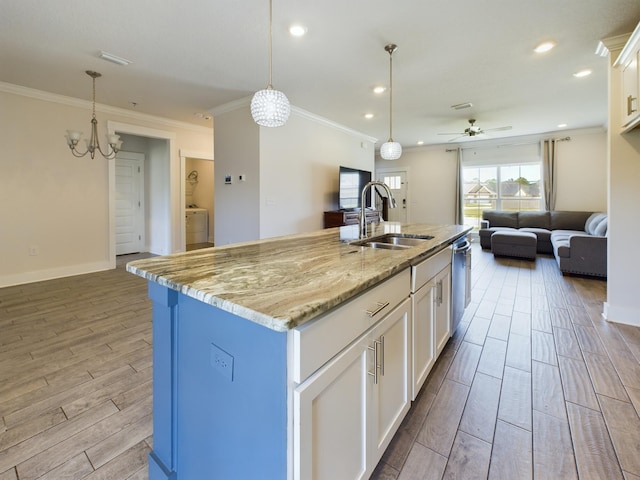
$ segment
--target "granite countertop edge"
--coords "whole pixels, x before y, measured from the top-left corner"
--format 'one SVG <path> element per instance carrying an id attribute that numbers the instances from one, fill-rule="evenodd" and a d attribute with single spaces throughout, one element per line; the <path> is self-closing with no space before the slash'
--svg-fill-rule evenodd
<path id="1" fill-rule="evenodd" d="M 381 282 L 436 253 L 470 231 L 471 227 L 459 225 L 426 225 L 416 224 L 402 225 L 391 222 L 370 225 L 369 237 L 390 233 L 434 236 L 422 245 L 403 250 L 384 250 L 355 246 L 350 243 L 357 240 L 357 226 L 340 227 L 303 234 L 292 235 L 149 258 L 128 263 L 126 269 L 131 273 L 200 301 L 279 332 L 285 332 L 325 313 Z"/>

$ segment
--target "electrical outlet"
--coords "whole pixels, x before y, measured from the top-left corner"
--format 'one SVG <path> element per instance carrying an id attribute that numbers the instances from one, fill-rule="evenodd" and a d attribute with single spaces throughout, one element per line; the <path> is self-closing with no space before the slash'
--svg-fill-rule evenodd
<path id="1" fill-rule="evenodd" d="M 216 370 L 230 381 L 233 381 L 233 367 L 234 359 L 232 355 L 223 350 L 215 344 L 211 344 L 210 359 L 211 364 Z"/>
<path id="2" fill-rule="evenodd" d="M 33 245 L 29 247 L 29 255 L 31 256 L 35 256 L 39 255 L 39 247 L 35 245 Z"/>

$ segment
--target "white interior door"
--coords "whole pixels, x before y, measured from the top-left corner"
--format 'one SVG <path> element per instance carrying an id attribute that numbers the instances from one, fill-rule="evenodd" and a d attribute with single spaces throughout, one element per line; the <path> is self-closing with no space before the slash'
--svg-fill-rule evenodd
<path id="1" fill-rule="evenodd" d="M 393 209 L 389 207 L 389 216 L 388 220 L 396 222 L 407 223 L 408 219 L 408 194 L 407 171 L 381 171 L 376 173 L 376 179 L 385 183 L 390 189 L 397 203 L 397 208 Z"/>
<path id="2" fill-rule="evenodd" d="M 115 211 L 116 255 L 135 253 L 142 251 L 144 246 L 144 197 L 143 193 L 144 179 L 144 154 L 120 151 L 116 159 L 115 172 Z"/>

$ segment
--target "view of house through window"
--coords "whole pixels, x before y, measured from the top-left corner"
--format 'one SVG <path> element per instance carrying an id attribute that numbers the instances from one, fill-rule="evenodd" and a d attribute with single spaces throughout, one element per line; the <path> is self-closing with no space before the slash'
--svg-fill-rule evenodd
<path id="1" fill-rule="evenodd" d="M 542 198 L 541 171 L 541 163 L 516 165 L 471 166 L 463 168 L 464 194 L 464 224 L 473 225 L 475 229 L 479 228 L 483 210 L 493 209 L 510 211 L 539 210 L 543 208 Z"/>

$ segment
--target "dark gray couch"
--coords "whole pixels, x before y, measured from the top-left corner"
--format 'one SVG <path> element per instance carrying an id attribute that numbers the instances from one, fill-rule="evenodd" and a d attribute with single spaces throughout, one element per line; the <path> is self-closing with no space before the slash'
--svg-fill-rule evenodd
<path id="1" fill-rule="evenodd" d="M 607 277 L 607 232 L 608 222 L 606 213 L 560 211 L 546 212 L 515 212 L 487 210 L 483 212 L 483 218 L 479 233 L 482 249 L 491 249 L 491 235 L 498 230 L 517 230 L 534 233 L 537 237 L 537 252 L 553 254 L 562 272 L 603 277 Z"/>

